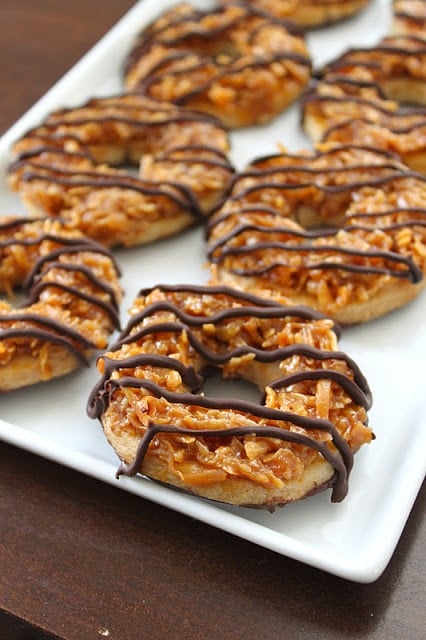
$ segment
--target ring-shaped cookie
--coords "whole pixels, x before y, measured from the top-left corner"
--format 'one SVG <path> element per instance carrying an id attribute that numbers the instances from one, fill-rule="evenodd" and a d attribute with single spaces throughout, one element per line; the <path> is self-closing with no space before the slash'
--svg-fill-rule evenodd
<path id="1" fill-rule="evenodd" d="M 302 93 L 311 77 L 311 65 L 309 53 L 302 33 L 294 26 L 278 19 L 237 4 L 205 12 L 198 10 L 189 4 L 179 4 L 162 15 L 141 32 L 127 59 L 124 72 L 125 85 L 127 90 L 213 114 L 230 129 L 267 122 L 279 114 Z"/>
<path id="2" fill-rule="evenodd" d="M 142 96 L 127 95 L 93 99 L 79 107 L 60 110 L 50 114 L 41 125 L 26 133 L 14 146 L 15 159 L 9 168 L 8 179 L 10 187 L 19 193 L 31 215 L 61 216 L 85 234 L 109 247 L 143 244 L 175 234 L 188 227 L 200 223 L 206 213 L 223 194 L 233 174 L 233 169 L 227 157 L 229 146 L 228 134 L 220 123 L 210 116 L 171 105 L 161 104 Z M 127 165 L 141 163 L 138 175 L 128 170 Z"/>
<path id="3" fill-rule="evenodd" d="M 104 350 L 113 331 L 119 327 L 118 307 L 121 297 L 118 268 L 108 250 L 57 220 L 16 218 L 0 219 L 0 292 L 9 296 L 17 289 L 23 289 L 26 297 L 18 306 L 6 300 L 0 300 L 0 391 L 5 392 L 67 374 L 88 361 L 95 351 Z"/>
<path id="4" fill-rule="evenodd" d="M 336 328 L 331 320 L 307 308 L 283 305 L 222 286 L 163 285 L 140 292 L 133 305 L 129 323 L 118 341 L 98 362 L 101 378 L 91 394 L 88 405 L 89 416 L 100 419 L 107 438 L 122 461 L 118 475 L 139 473 L 202 497 L 238 505 L 272 508 L 333 486 L 332 500 L 340 501 L 346 494 L 353 453 L 374 437 L 365 420 L 372 399 L 365 378 L 351 358 L 337 349 Z M 214 370 L 225 378 L 242 378 L 260 387 L 264 397 L 259 403 L 234 398 L 212 397 L 203 393 L 204 383 Z"/>
<path id="5" fill-rule="evenodd" d="M 345 324 L 364 322 L 380 316 L 405 304 L 416 297 L 425 286 L 426 262 L 426 181 L 422 175 L 409 171 L 392 155 L 383 151 L 357 146 L 332 147 L 301 155 L 284 153 L 256 160 L 236 178 L 230 192 L 221 207 L 211 215 L 207 228 L 207 243 L 213 284 L 221 283 L 276 298 L 290 298 L 297 304 L 309 305 Z"/>
<path id="6" fill-rule="evenodd" d="M 319 79 L 304 96 L 302 108 L 302 127 L 314 142 L 324 142 L 364 144 L 388 150 L 398 154 L 402 161 L 414 170 L 426 172 L 426 40 L 416 35 L 385 36 L 376 46 L 363 48 L 352 48 L 327 65 L 317 74 Z"/>

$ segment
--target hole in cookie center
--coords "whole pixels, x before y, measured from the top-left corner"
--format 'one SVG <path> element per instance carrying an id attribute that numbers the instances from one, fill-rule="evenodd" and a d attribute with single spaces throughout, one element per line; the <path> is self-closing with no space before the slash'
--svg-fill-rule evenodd
<path id="1" fill-rule="evenodd" d="M 19 289 L 13 289 L 11 295 L 0 289 L 0 302 L 4 302 L 7 303 L 13 307 L 18 307 L 26 301 L 27 297 L 23 291 Z"/>
<path id="2" fill-rule="evenodd" d="M 225 379 L 218 373 L 214 373 L 212 376 L 207 378 L 203 386 L 203 392 L 207 397 L 230 398 L 246 401 L 259 404 L 262 396 L 261 390 L 254 384 L 248 381 L 241 379 Z"/>

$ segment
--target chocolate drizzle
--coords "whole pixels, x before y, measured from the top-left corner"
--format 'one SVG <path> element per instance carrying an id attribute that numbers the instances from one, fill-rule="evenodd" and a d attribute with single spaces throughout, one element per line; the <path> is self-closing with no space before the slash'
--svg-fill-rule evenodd
<path id="1" fill-rule="evenodd" d="M 98 254 L 108 258 L 118 278 L 119 270 L 110 253 L 106 248 L 80 235 L 71 236 L 61 232 L 61 222 L 41 219 L 25 219 L 19 218 L 0 223 L 0 234 L 4 235 L 0 242 L 0 249 L 7 251 L 16 246 L 31 247 L 34 252 L 34 257 L 30 268 L 21 284 L 26 294 L 26 299 L 15 311 L 0 315 L 0 340 L 15 340 L 20 338 L 35 339 L 41 342 L 50 342 L 66 348 L 82 363 L 87 364 L 87 354 L 97 348 L 95 342 L 87 338 L 79 328 L 79 324 L 84 318 L 73 317 L 71 312 L 69 324 L 48 315 L 44 315 L 40 305 L 42 293 L 49 288 L 60 289 L 76 299 L 98 308 L 108 317 L 111 328 L 119 328 L 118 303 L 118 295 L 110 283 L 97 276 L 94 268 L 80 260 L 79 264 L 56 259 L 67 255 L 79 257 L 86 253 Z M 76 274 L 75 285 L 67 284 L 54 276 L 54 270 Z M 88 290 L 82 290 L 81 284 L 82 277 L 88 283 Z"/>
<path id="2" fill-rule="evenodd" d="M 426 54 L 426 45 L 424 39 L 414 36 L 394 36 L 383 38 L 378 45 L 371 47 L 355 47 L 347 49 L 340 57 L 326 65 L 322 71 L 322 75 L 327 75 L 339 68 L 351 67 L 371 69 L 377 71 L 377 83 L 379 84 L 398 76 L 409 78 L 411 67 L 419 73 L 418 58 L 421 63 Z"/>
<path id="3" fill-rule="evenodd" d="M 121 465 L 116 475 L 133 475 L 140 472 L 144 458 L 153 439 L 168 434 L 188 434 L 212 443 L 250 435 L 271 438 L 308 447 L 320 453 L 335 469 L 332 500 L 339 501 L 346 495 L 348 475 L 352 466 L 353 455 L 348 444 L 329 420 L 298 415 L 292 412 L 270 407 L 265 404 L 266 396 L 258 403 L 229 398 L 207 397 L 199 393 L 207 377 L 233 359 L 250 354 L 257 363 L 279 363 L 296 356 L 319 362 L 341 361 L 350 375 L 328 367 L 301 371 L 266 384 L 272 389 L 285 389 L 301 381 L 328 379 L 340 387 L 352 402 L 367 410 L 371 407 L 371 393 L 365 378 L 354 361 L 342 352 L 322 350 L 306 344 L 297 343 L 280 348 L 262 349 L 248 343 L 219 352 L 202 341 L 203 325 L 217 326 L 234 318 L 284 319 L 293 317 L 308 321 L 326 318 L 323 314 L 301 306 L 290 307 L 224 286 L 172 285 L 159 285 L 156 289 L 164 293 L 164 299 L 151 302 L 132 318 L 111 350 L 113 358 L 107 354 L 102 357 L 103 374 L 89 396 L 87 410 L 89 417 L 101 419 L 112 403 L 117 390 L 127 388 L 143 390 L 146 395 L 163 399 L 167 404 L 197 407 L 208 410 L 231 411 L 246 416 L 255 422 L 261 420 L 272 421 L 283 426 L 255 424 L 223 429 L 190 429 L 180 425 L 151 423 L 142 435 L 133 463 Z M 186 365 L 178 359 L 151 352 L 119 357 L 119 352 L 124 346 L 141 344 L 148 337 L 182 332 L 186 334 L 192 352 L 202 358 L 197 370 L 192 362 Z M 173 293 L 199 295 L 200 305 L 206 296 L 225 296 L 229 298 L 226 308 L 212 314 L 190 313 L 182 309 L 180 303 L 173 299 Z M 190 391 L 173 392 L 143 375 L 143 367 L 157 367 L 178 371 L 184 384 Z M 310 436 L 315 431 L 330 433 L 333 447 Z M 161 320 L 164 310 L 175 316 L 176 320 Z M 152 288 L 141 290 L 139 296 L 143 298 L 152 293 Z M 150 319 L 149 324 L 144 324 L 145 319 Z"/>
<path id="4" fill-rule="evenodd" d="M 95 349 L 95 344 L 77 331 L 61 322 L 56 319 L 30 312 L 22 313 L 10 313 L 6 316 L 0 315 L 0 325 L 5 324 L 6 328 L 0 330 L 0 338 L 4 339 L 17 336 L 32 336 L 50 340 L 64 341 L 68 340 L 80 344 L 83 349 Z M 18 327 L 20 323 L 34 325 L 30 327 Z M 12 328 L 6 327 L 10 323 L 14 323 L 18 325 Z M 52 331 L 62 335 L 52 335 Z"/>
<path id="5" fill-rule="evenodd" d="M 419 36 L 424 35 L 424 30 L 426 26 L 426 13 L 424 7 L 425 0 L 417 0 L 417 3 L 409 2 L 405 2 L 405 0 L 394 0 L 393 5 L 393 11 L 396 30 L 399 30 L 401 24 L 404 31 L 408 28 L 408 31 L 414 30 L 419 32 Z"/>
<path id="6" fill-rule="evenodd" d="M 418 155 L 424 151 L 421 132 L 426 126 L 426 114 L 422 84 L 426 78 L 426 40 L 409 33 L 403 35 L 399 33 L 382 38 L 375 46 L 350 48 L 315 73 L 316 80 L 303 97 L 301 117 L 302 125 L 315 142 L 359 142 L 364 140 L 379 147 L 390 148 L 400 156 L 402 162 L 412 168 L 423 167 Z M 402 27 L 398 22 L 402 18 L 394 5 L 394 27 L 397 31 Z M 407 103 L 402 109 L 398 103 Z M 418 104 L 420 108 L 414 108 L 412 104 Z"/>
<path id="7" fill-rule="evenodd" d="M 100 189 L 109 189 L 113 188 L 136 191 L 141 194 L 154 197 L 163 197 L 170 200 L 176 205 L 186 210 L 195 217 L 200 217 L 201 213 L 197 202 L 190 189 L 181 183 L 166 182 L 162 183 L 145 181 L 130 176 L 114 175 L 103 173 L 90 173 L 80 172 L 69 175 L 62 171 L 53 168 L 52 172 L 47 174 L 35 169 L 31 171 L 24 171 L 22 178 L 23 182 L 42 181 L 59 184 L 66 188 L 84 187 Z"/>
<path id="8" fill-rule="evenodd" d="M 214 84 L 226 78 L 241 74 L 242 72 L 265 67 L 265 65 L 273 65 L 274 63 L 283 62 L 288 60 L 299 65 L 310 67 L 310 61 L 308 57 L 288 52 L 284 52 L 273 56 L 268 56 L 267 60 L 253 58 L 249 62 L 245 62 L 226 69 L 218 67 L 214 73 L 203 84 L 199 84 L 190 91 L 187 91 L 182 95 L 173 100 L 174 104 L 181 105 L 185 105 L 189 101 L 197 96 L 206 94 Z M 137 90 L 149 95 L 155 85 L 160 84 L 164 81 L 164 74 L 160 73 L 163 70 L 160 64 L 152 70 L 150 75 L 145 75 L 140 81 L 137 86 Z M 202 62 L 185 69 L 166 69 L 167 75 L 177 79 L 181 76 L 187 76 L 190 72 L 203 71 L 207 63 Z"/>
<path id="9" fill-rule="evenodd" d="M 229 42 L 229 31 L 238 27 L 241 21 L 255 17 L 261 18 L 262 22 L 250 29 L 249 40 L 253 40 L 258 31 L 266 25 L 278 25 L 284 27 L 290 34 L 299 36 L 303 33 L 293 22 L 278 18 L 264 12 L 251 8 L 241 6 L 238 14 L 234 17 L 228 17 L 226 8 L 220 7 L 208 13 L 194 9 L 181 14 L 169 12 L 165 24 L 160 27 L 155 22 L 141 32 L 135 44 L 125 62 L 124 72 L 127 76 L 138 63 L 141 57 L 146 55 L 154 45 L 160 44 L 168 51 L 163 60 L 170 62 L 181 59 L 189 54 L 196 56 L 197 50 L 205 50 L 209 42 L 214 43 L 221 39 Z M 216 60 L 213 54 L 209 60 L 216 63 L 219 69 L 221 64 L 219 55 Z M 311 65 L 308 57 L 300 56 L 304 64 Z M 212 20 L 214 16 L 219 23 L 214 28 Z M 207 18 L 207 24 L 203 24 L 204 18 Z M 206 53 L 202 58 L 206 59 Z"/>
<path id="10" fill-rule="evenodd" d="M 229 195 L 210 217 L 206 230 L 209 260 L 213 264 L 223 265 L 228 272 L 244 277 L 256 277 L 265 276 L 277 268 L 286 268 L 294 271 L 313 270 L 334 270 L 369 275 L 388 275 L 394 278 L 406 279 L 415 284 L 423 280 L 423 272 L 410 255 L 382 249 L 368 242 L 366 235 L 374 229 L 370 226 L 355 223 L 358 218 L 375 219 L 375 227 L 387 233 L 406 227 L 424 227 L 426 210 L 418 207 L 397 208 L 389 205 L 384 211 L 344 212 L 354 200 L 354 194 L 368 188 L 375 188 L 391 194 L 399 189 L 418 189 L 420 193 L 426 189 L 425 177 L 418 173 L 407 170 L 388 153 L 365 148 L 370 160 L 363 165 L 356 159 L 342 167 L 346 151 L 354 150 L 358 156 L 362 146 L 346 146 L 303 158 L 286 154 L 255 159 L 244 172 L 235 177 Z M 319 218 L 321 207 L 327 208 L 329 202 L 342 211 L 342 222 L 339 228 L 327 228 L 305 229 L 301 226 L 296 227 L 292 221 L 298 221 L 299 208 L 311 207 Z M 330 166 L 323 168 L 314 163 L 326 156 L 330 156 Z M 392 219 L 382 225 L 377 221 L 386 216 Z M 295 267 L 291 254 L 301 257 Z M 364 234 L 363 248 L 358 241 L 360 232 Z M 391 218 L 404 213 L 404 221 Z M 220 230 L 221 223 L 226 223 L 226 233 Z M 285 209 L 282 214 L 278 209 L 283 206 L 279 199 L 283 200 Z M 342 160 L 337 156 L 343 152 Z M 359 172 L 361 177 L 354 179 Z"/>
<path id="11" fill-rule="evenodd" d="M 422 188 L 426 188 L 426 178 L 422 175 L 413 171 L 404 171 L 391 165 L 389 173 L 383 170 L 384 175 L 380 175 L 372 178 L 365 178 L 358 181 L 354 180 L 340 184 L 327 183 L 323 184 L 310 180 L 292 183 L 285 180 L 285 169 L 274 169 L 264 172 L 263 175 L 256 174 L 258 181 L 253 180 L 252 184 L 232 193 L 229 199 L 231 201 L 238 200 L 249 196 L 257 191 L 267 189 L 281 191 L 301 191 L 307 188 L 310 188 L 315 191 L 322 192 L 327 195 L 338 194 L 347 192 L 349 201 L 353 193 L 365 187 L 389 188 L 389 185 L 393 186 L 394 183 L 403 182 L 411 178 L 419 183 Z M 363 166 L 362 171 L 370 170 L 372 173 L 376 169 L 380 172 L 385 167 L 374 165 L 369 166 Z M 315 173 L 325 175 L 326 171 L 316 170 L 310 173 Z M 341 175 L 345 173 L 345 170 L 341 171 L 336 170 L 331 172 L 332 174 L 337 173 Z M 297 175 L 298 171 L 291 168 L 286 171 L 290 174 L 294 171 Z M 277 173 L 278 178 L 275 182 L 270 176 Z M 241 176 L 235 181 L 238 186 L 238 180 L 243 180 Z M 281 172 L 284 176 L 280 181 L 279 177 Z M 309 173 L 307 169 L 301 170 Z"/>
<path id="12" fill-rule="evenodd" d="M 88 143 L 81 134 L 81 127 L 88 124 L 99 126 L 104 140 L 106 135 L 111 143 L 117 139 L 116 126 L 127 126 L 132 129 L 132 140 L 144 140 L 147 129 L 189 124 L 195 123 L 210 124 L 216 129 L 221 130 L 226 133 L 224 127 L 211 115 L 188 109 L 183 110 L 134 94 L 128 93 L 124 95 L 113 96 L 106 98 L 93 98 L 78 107 L 58 110 L 50 114 L 43 124 L 28 131 L 25 137 L 39 139 L 51 144 L 68 139 L 72 139 L 84 145 Z"/>
<path id="13" fill-rule="evenodd" d="M 177 105 L 185 105 L 198 98 L 209 103 L 209 93 L 215 85 L 227 84 L 230 78 L 256 68 L 272 69 L 278 62 L 286 66 L 287 72 L 303 85 L 301 74 L 307 73 L 306 82 L 311 69 L 311 60 L 307 51 L 300 52 L 300 45 L 303 41 L 303 32 L 291 22 L 274 17 L 267 13 L 242 5 L 238 6 L 215 8 L 207 13 L 182 7 L 170 11 L 141 32 L 125 62 L 124 74 L 128 88 L 144 95 L 154 96 L 162 91 L 162 84 L 166 82 L 166 93 L 171 82 L 175 91 L 175 96 L 161 96 Z M 280 47 L 256 47 L 257 39 L 262 37 L 261 32 L 270 28 L 280 28 L 284 34 L 289 36 L 288 42 Z M 241 43 L 243 39 L 233 36 L 235 30 L 244 33 L 245 49 Z M 299 45 L 293 45 L 294 38 L 298 39 Z M 300 73 L 293 69 L 296 64 Z M 182 77 L 186 82 L 179 82 Z"/>
<path id="14" fill-rule="evenodd" d="M 277 439 L 286 442 L 307 446 L 319 452 L 323 457 L 333 468 L 335 473 L 332 488 L 332 502 L 340 502 L 346 497 L 348 489 L 348 478 L 350 470 L 349 465 L 345 465 L 342 454 L 333 453 L 326 444 L 303 435 L 276 427 L 268 427 L 260 426 L 228 428 L 230 429 L 201 429 L 196 432 L 197 437 L 209 439 L 255 436 Z M 139 473 L 150 444 L 158 434 L 180 434 L 194 436 L 194 430 L 172 425 L 160 425 L 151 423 L 147 428 L 138 445 L 136 456 L 131 464 L 121 463 L 116 474 L 117 478 L 122 475 L 133 476 Z M 307 419 L 303 420 L 303 428 L 308 430 L 310 426 Z M 313 428 L 317 429 L 319 420 L 317 420 Z M 348 457 L 352 458 L 348 450 Z M 332 427 L 331 422 L 327 426 Z"/>
<path id="15" fill-rule="evenodd" d="M 313 103 L 332 104 L 339 105 L 344 118 L 363 118 L 374 121 L 378 124 L 382 124 L 391 129 L 394 127 L 412 126 L 424 122 L 425 114 L 425 110 L 420 108 L 411 108 L 406 111 L 393 111 L 387 108 L 377 100 L 363 98 L 359 96 L 346 95 L 331 95 L 318 93 L 311 89 L 303 96 L 302 101 L 303 108 L 302 115 L 302 123 L 306 118 L 306 112 L 307 106 Z"/>
<path id="16" fill-rule="evenodd" d="M 207 211 L 222 194 L 234 170 L 226 154 L 229 147 L 228 133 L 220 121 L 210 115 L 161 103 L 141 95 L 127 94 L 121 96 L 93 99 L 78 107 L 59 110 L 50 114 L 41 125 L 30 130 L 14 145 L 15 159 L 8 168 L 8 179 L 12 189 L 20 191 L 26 203 L 54 216 L 58 207 L 58 198 L 43 190 L 44 184 L 56 185 L 61 198 L 62 215 L 70 217 L 74 226 L 80 226 L 85 232 L 109 246 L 127 244 L 132 234 L 126 235 L 126 229 L 116 235 L 114 223 L 108 232 L 96 212 L 86 217 L 87 198 L 98 190 L 108 193 L 91 202 L 97 202 L 104 220 L 106 212 L 102 209 L 107 196 L 110 200 L 106 211 L 112 217 L 129 215 L 129 224 L 137 229 L 132 243 L 142 242 L 150 224 L 161 216 L 180 221 L 183 227 L 201 223 Z M 200 178 L 198 185 L 192 178 L 192 167 L 198 163 L 216 171 L 214 188 Z M 150 157 L 148 176 L 144 176 L 144 164 L 137 176 L 127 172 L 128 165 L 137 165 L 146 154 Z M 181 163 L 176 176 L 165 167 L 157 165 L 162 162 Z M 124 198 L 132 198 L 132 205 L 127 208 L 135 213 L 130 214 L 124 205 Z M 156 232 L 167 236 L 166 224 Z M 171 225 L 171 234 L 176 226 Z"/>
<path id="17" fill-rule="evenodd" d="M 261 267 L 256 266 L 258 262 L 256 254 L 253 258 L 253 267 L 244 268 L 236 267 L 227 268 L 234 274 L 244 276 L 261 276 L 278 267 L 287 267 L 291 269 L 291 264 L 286 260 L 285 252 L 296 253 L 301 256 L 303 252 L 310 255 L 317 253 L 323 253 L 325 259 L 321 261 L 306 261 L 297 267 L 298 270 L 337 270 L 363 274 L 380 275 L 389 275 L 395 278 L 405 278 L 414 284 L 420 282 L 423 278 L 423 274 L 410 257 L 383 250 L 361 250 L 335 245 L 291 244 L 277 241 L 253 243 L 249 246 L 228 247 L 222 250 L 220 256 L 209 254 L 211 262 L 217 264 L 223 262 L 230 256 L 234 257 L 242 255 L 246 258 L 253 253 L 271 250 L 279 252 L 278 258 Z M 361 264 L 339 261 L 332 262 L 329 258 L 334 254 L 347 257 L 361 257 L 366 260 L 375 259 L 381 259 L 384 266 L 375 266 L 367 263 Z M 401 268 L 394 269 L 385 263 L 394 263 Z"/>

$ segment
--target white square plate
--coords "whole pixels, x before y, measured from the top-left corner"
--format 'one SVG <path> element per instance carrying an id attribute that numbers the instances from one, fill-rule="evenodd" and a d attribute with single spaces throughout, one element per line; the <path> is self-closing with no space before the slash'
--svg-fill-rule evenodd
<path id="1" fill-rule="evenodd" d="M 170 490 L 143 478 L 114 478 L 119 461 L 105 440 L 100 425 L 86 416 L 85 407 L 88 393 L 98 378 L 94 366 L 59 380 L 4 395 L 1 400 L 0 436 L 6 441 L 161 504 L 282 554 L 354 581 L 371 582 L 380 576 L 392 555 L 425 474 L 426 427 L 424 386 L 426 378 L 426 308 L 424 295 L 404 309 L 374 322 L 346 330 L 340 344 L 360 365 L 369 380 L 374 396 L 374 406 L 369 419 L 378 439 L 356 455 L 348 496 L 341 504 L 331 504 L 329 491 L 279 510 L 274 513 L 217 505 Z M 3 178 L 10 159 L 9 150 L 11 143 L 29 128 L 37 124 L 53 109 L 79 104 L 90 97 L 117 93 L 121 91 L 120 72 L 124 58 L 138 30 L 165 8 L 176 3 L 172 0 L 143 0 L 136 5 L 83 59 L 4 135 L 0 142 L 0 212 L 7 214 L 24 211 L 18 199 L 10 193 Z M 151 246 L 116 252 L 123 271 L 126 297 L 123 307 L 123 323 L 131 301 L 140 288 L 161 283 L 203 283 L 209 278 L 205 266 L 205 251 L 201 230 L 197 229 Z M 390 6 L 388 0 L 373 0 L 365 11 L 344 23 L 315 31 L 308 35 L 308 43 L 316 65 L 320 65 L 350 46 L 373 44 L 390 29 Z M 296 105 L 269 126 L 232 133 L 232 159 L 238 168 L 256 156 L 275 151 L 279 142 L 294 151 L 311 146 L 299 128 L 300 108 Z"/>

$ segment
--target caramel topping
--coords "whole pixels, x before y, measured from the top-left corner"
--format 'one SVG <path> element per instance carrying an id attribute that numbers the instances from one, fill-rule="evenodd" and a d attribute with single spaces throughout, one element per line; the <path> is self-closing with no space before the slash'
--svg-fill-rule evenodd
<path id="1" fill-rule="evenodd" d="M 174 436 L 167 447 L 176 447 L 180 436 L 190 436 L 212 451 L 236 439 L 248 446 L 246 438 L 266 439 L 272 438 L 322 455 L 335 469 L 333 500 L 341 500 L 346 493 L 348 475 L 352 465 L 352 449 L 337 426 L 339 420 L 335 415 L 338 405 L 350 407 L 348 415 L 364 415 L 371 405 L 371 393 L 362 372 L 347 355 L 335 349 L 334 325 L 326 316 L 307 307 L 285 305 L 223 286 L 163 285 L 141 291 L 135 302 L 130 321 L 110 351 L 99 359 L 101 378 L 90 394 L 87 409 L 89 417 L 102 419 L 110 410 L 125 411 L 132 428 L 140 432 L 140 442 L 133 463 L 121 465 L 117 475 L 139 473 L 146 454 L 157 455 L 157 436 Z M 204 381 L 219 369 L 225 376 L 251 379 L 265 389 L 260 403 L 231 398 L 206 397 L 202 392 Z M 303 394 L 316 394 L 314 388 L 329 381 L 340 399 L 328 409 L 326 399 L 317 402 L 324 403 L 324 417 L 312 408 L 297 412 L 291 406 Z M 256 482 L 266 482 L 265 477 L 253 468 L 249 475 Z M 118 431 L 126 427 L 117 424 Z"/>
<path id="2" fill-rule="evenodd" d="M 117 285 L 119 270 L 108 250 L 56 221 L 41 219 L 12 219 L 0 223 L 0 252 L 2 256 L 3 285 L 6 292 L 20 285 L 27 295 L 25 301 L 13 310 L 5 303 L 0 315 L 0 339 L 4 345 L 9 345 L 6 351 L 18 346 L 21 338 L 58 344 L 67 348 L 80 360 L 86 362 L 86 352 L 105 346 L 104 334 L 119 327 L 118 305 L 121 293 Z M 88 305 L 92 310 L 93 319 L 98 316 L 98 324 L 95 331 L 90 315 L 86 317 Z M 25 249 L 25 260 L 19 262 L 20 248 Z M 12 268 L 16 259 L 16 268 Z"/>

